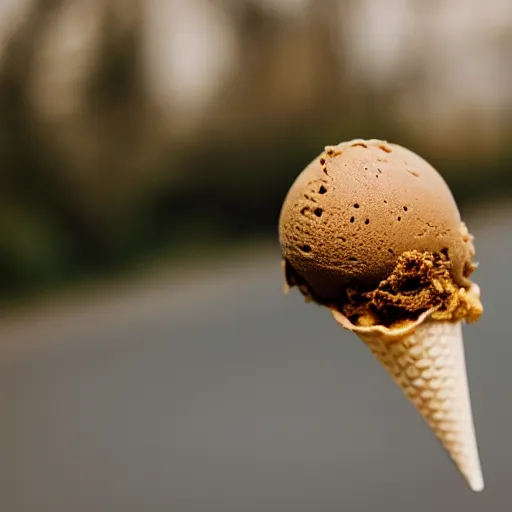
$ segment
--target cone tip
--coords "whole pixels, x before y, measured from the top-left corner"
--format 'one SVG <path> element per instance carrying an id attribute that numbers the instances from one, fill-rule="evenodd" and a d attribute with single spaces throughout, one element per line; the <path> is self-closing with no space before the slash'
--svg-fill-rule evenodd
<path id="1" fill-rule="evenodd" d="M 475 492 L 480 492 L 484 490 L 484 483 L 482 475 L 480 471 L 479 472 L 473 475 L 472 474 L 470 478 L 468 478 L 468 483 L 471 489 Z"/>

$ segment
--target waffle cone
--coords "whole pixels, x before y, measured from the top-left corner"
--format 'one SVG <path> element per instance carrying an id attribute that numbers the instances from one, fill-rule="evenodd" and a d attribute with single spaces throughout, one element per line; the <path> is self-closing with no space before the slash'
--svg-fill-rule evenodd
<path id="1" fill-rule="evenodd" d="M 430 312 L 425 313 L 414 323 L 400 329 L 392 330 L 381 326 L 369 327 L 356 327 L 338 312 L 332 311 L 333 315 L 338 322 L 356 333 L 390 374 L 409 400 L 421 414 L 449 454 L 467 481 L 472 490 L 481 491 L 484 487 L 475 435 L 468 385 L 461 325 L 460 322 L 437 321 L 429 319 Z"/>

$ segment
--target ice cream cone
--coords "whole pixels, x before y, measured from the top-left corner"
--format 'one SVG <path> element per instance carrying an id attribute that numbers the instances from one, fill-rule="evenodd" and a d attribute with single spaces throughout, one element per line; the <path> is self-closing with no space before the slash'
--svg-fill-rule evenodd
<path id="1" fill-rule="evenodd" d="M 398 329 L 389 329 L 381 326 L 367 327 L 354 326 L 349 320 L 337 311 L 333 310 L 333 316 L 344 327 L 354 331 L 383 365 L 410 401 L 422 415 L 443 445 L 465 478 L 473 491 L 482 491 L 484 486 L 474 428 L 467 378 L 461 322 L 430 320 L 431 311 L 425 313 L 415 322 Z"/>

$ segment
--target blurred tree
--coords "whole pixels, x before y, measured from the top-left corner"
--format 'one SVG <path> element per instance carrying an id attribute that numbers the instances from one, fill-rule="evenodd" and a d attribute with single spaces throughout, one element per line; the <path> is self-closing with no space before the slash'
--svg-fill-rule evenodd
<path id="1" fill-rule="evenodd" d="M 55 232 L 46 207 L 50 204 L 52 209 L 69 212 L 58 193 L 56 184 L 48 171 L 54 162 L 41 141 L 29 101 L 29 84 L 27 78 L 33 70 L 39 41 L 53 14 L 63 5 L 63 0 L 39 1 L 33 3 L 32 7 L 10 39 L 8 47 L 2 57 L 0 72 L 0 153 L 3 164 L 0 179 L 0 282 L 3 289 L 8 289 L 39 281 L 43 275 L 50 277 L 56 273 L 63 254 L 57 254 L 59 247 L 59 234 Z"/>
<path id="2" fill-rule="evenodd" d="M 43 64 L 48 61 L 45 53 L 56 50 L 48 36 L 70 21 L 69 16 L 79 4 L 65 0 L 33 0 L 5 50 L 0 65 L 0 154 L 4 163 L 0 175 L 0 282 L 4 291 L 12 287 L 39 285 L 92 265 L 121 262 L 133 252 L 144 237 L 144 226 L 137 224 L 137 214 L 158 185 L 157 176 L 164 174 L 164 165 L 156 165 L 162 157 L 164 127 L 160 125 L 159 116 L 149 100 L 143 86 L 141 55 L 142 42 L 140 0 L 96 2 L 92 12 L 98 36 L 87 52 L 93 55 L 82 79 L 87 87 L 77 87 L 75 93 L 80 97 L 71 113 L 62 115 L 59 78 L 50 85 L 53 91 L 45 96 L 41 91 L 46 85 Z M 60 65 L 66 68 L 66 54 Z M 83 25 L 74 26 L 79 34 Z"/>
<path id="3" fill-rule="evenodd" d="M 391 13 L 393 22 L 400 18 L 421 29 L 405 29 L 401 46 L 383 49 L 389 38 L 383 18 L 390 11 L 387 1 L 325 0 L 303 2 L 294 10 L 277 9 L 269 0 L 169 0 L 163 3 L 140 0 L 29 0 L 0 58 L 0 287 L 2 291 L 40 285 L 100 268 L 118 268 L 146 252 L 170 243 L 173 248 L 191 240 L 251 236 L 258 231 L 275 232 L 280 204 L 292 178 L 324 145 L 356 137 L 381 137 L 410 146 L 440 167 L 456 190 L 479 196 L 485 186 L 510 184 L 512 95 L 508 86 L 510 67 L 506 65 L 512 38 L 510 28 L 481 30 L 475 44 L 480 52 L 475 62 L 460 61 L 469 40 L 440 28 L 450 16 L 440 6 L 456 6 L 456 0 L 427 4 L 414 0 L 391 3 L 403 10 Z M 458 70 L 469 75 L 482 66 L 494 72 L 497 101 L 477 107 L 469 99 L 463 110 L 448 108 Z M 188 25 L 178 38 L 167 37 L 168 26 L 177 30 L 184 19 Z M 148 65 L 155 38 L 160 37 L 158 60 Z M 207 88 L 208 74 L 224 72 L 214 87 Z M 480 91 L 476 86 L 461 87 L 471 100 Z M 191 87 L 197 97 L 180 94 L 178 85 Z M 459 33 L 475 32 L 469 22 Z M 157 23 L 161 11 L 171 18 Z M 175 74 L 181 69 L 187 75 L 183 81 Z M 181 37 L 190 31 L 198 41 Z M 207 59 L 216 59 L 216 66 L 206 66 Z M 228 59 L 216 54 L 231 51 Z M 480 169 L 487 169 L 484 181 Z"/>

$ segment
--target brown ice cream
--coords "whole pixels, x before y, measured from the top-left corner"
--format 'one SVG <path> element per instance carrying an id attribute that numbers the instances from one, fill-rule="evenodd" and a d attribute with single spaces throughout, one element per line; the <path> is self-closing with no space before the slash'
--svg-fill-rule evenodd
<path id="1" fill-rule="evenodd" d="M 477 320 L 482 310 L 479 300 L 467 292 L 471 284 L 468 278 L 474 269 L 472 239 L 460 217 L 455 201 L 447 185 L 434 168 L 419 156 L 400 146 L 377 140 L 356 140 L 327 148 L 298 177 L 289 191 L 282 209 L 280 221 L 280 237 L 288 285 L 297 285 L 304 294 L 317 302 L 339 310 L 354 323 L 360 325 L 390 325 L 403 320 L 413 320 L 426 310 L 435 309 L 433 317 L 445 320 Z"/>

